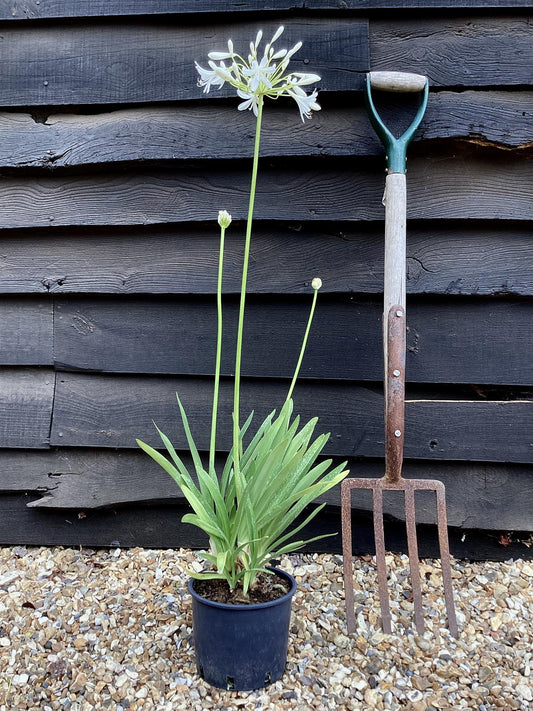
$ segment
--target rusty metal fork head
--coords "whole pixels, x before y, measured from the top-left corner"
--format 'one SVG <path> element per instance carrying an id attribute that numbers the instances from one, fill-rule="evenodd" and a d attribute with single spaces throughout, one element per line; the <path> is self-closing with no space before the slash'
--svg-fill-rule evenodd
<path id="1" fill-rule="evenodd" d="M 385 558 L 385 546 L 383 512 L 383 490 L 404 491 L 408 552 L 416 631 L 422 635 L 424 631 L 424 621 L 416 528 L 415 499 L 415 491 L 435 491 L 437 511 L 437 522 L 445 602 L 450 633 L 457 638 L 458 632 L 453 596 L 450 555 L 449 551 L 445 496 L 445 488 L 441 481 L 434 480 L 412 479 L 402 479 L 398 482 L 389 482 L 383 477 L 379 479 L 363 478 L 346 478 L 341 485 L 341 498 L 344 582 L 348 633 L 353 633 L 356 628 L 354 601 L 351 513 L 352 493 L 353 489 L 371 489 L 373 498 L 373 517 L 379 597 L 383 631 L 387 633 L 392 633 L 392 625 L 388 589 L 388 579 Z"/>
<path id="2" fill-rule="evenodd" d="M 386 633 L 391 633 L 391 617 L 387 584 L 383 514 L 383 491 L 404 491 L 406 525 L 410 573 L 412 587 L 416 628 L 419 634 L 423 634 L 424 626 L 416 528 L 415 491 L 434 491 L 436 497 L 437 521 L 445 600 L 451 635 L 458 636 L 451 580 L 451 567 L 448 540 L 444 484 L 438 480 L 406 479 L 402 477 L 404 427 L 406 329 L 405 318 L 405 308 L 396 304 L 389 311 L 384 327 L 384 335 L 386 347 L 385 400 L 385 475 L 380 478 L 346 478 L 341 485 L 344 576 L 348 631 L 355 632 L 353 585 L 351 515 L 352 489 L 371 489 L 373 498 L 373 518 L 379 595 L 383 628 Z"/>

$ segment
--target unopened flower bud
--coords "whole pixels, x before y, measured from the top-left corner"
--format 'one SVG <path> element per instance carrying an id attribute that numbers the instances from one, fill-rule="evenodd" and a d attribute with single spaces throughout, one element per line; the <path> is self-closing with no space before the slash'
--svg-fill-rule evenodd
<path id="1" fill-rule="evenodd" d="M 225 210 L 220 210 L 218 214 L 218 224 L 219 224 L 221 228 L 226 229 L 231 224 L 232 218 L 231 214 L 230 214 Z"/>
<path id="2" fill-rule="evenodd" d="M 320 289 L 322 286 L 322 281 L 320 278 L 316 277 L 312 280 L 311 284 L 312 288 L 316 290 Z"/>

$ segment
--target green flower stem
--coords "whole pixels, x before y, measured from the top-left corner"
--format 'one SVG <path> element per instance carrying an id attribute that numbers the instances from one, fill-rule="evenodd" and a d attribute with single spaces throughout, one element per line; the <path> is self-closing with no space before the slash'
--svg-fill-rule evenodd
<path id="1" fill-rule="evenodd" d="M 244 257 L 242 275 L 236 351 L 234 388 L 233 427 L 233 448 L 234 470 L 237 500 L 239 500 L 242 490 L 242 485 L 240 469 L 240 385 L 243 333 L 246 291 L 254 206 L 258 168 L 261 126 L 263 105 L 263 96 L 259 96 L 256 126 L 252 172 L 246 230 Z"/>
<path id="2" fill-rule="evenodd" d="M 212 413 L 211 431 L 209 457 L 209 474 L 215 475 L 215 447 L 217 423 L 221 358 L 222 334 L 223 321 L 222 316 L 222 288 L 225 228 L 221 224 L 220 231 L 220 243 L 218 273 L 217 290 L 217 338 L 216 353 L 215 376 Z"/>
<path id="3" fill-rule="evenodd" d="M 314 289 L 313 299 L 305 332 L 300 351 L 299 357 L 292 380 L 286 399 L 287 402 L 291 398 L 296 382 L 298 378 L 305 351 L 314 315 L 318 294 L 318 289 Z"/>

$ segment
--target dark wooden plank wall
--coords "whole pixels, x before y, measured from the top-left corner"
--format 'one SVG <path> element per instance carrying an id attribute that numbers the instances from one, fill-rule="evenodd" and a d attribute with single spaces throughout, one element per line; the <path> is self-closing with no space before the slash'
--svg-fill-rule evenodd
<path id="1" fill-rule="evenodd" d="M 228 233 L 225 285 L 228 338 L 234 331 L 253 121 L 228 93 L 203 95 L 196 85 L 193 63 L 231 35 L 236 42 L 285 23 L 288 41 L 303 40 L 302 67 L 321 74 L 321 111 L 303 126 L 293 105 L 273 104 L 266 110 L 244 359 L 243 409 L 256 408 L 258 418 L 280 403 L 288 386 L 310 302 L 310 279 L 319 274 L 324 284 L 295 402 L 304 416 L 320 415 L 321 426 L 332 432 L 328 453 L 349 459 L 353 474 L 375 476 L 383 472 L 380 317 L 382 284 L 383 152 L 366 118 L 361 89 L 368 68 L 413 70 L 430 76 L 430 103 L 409 158 L 407 475 L 441 478 L 447 486 L 450 524 L 465 528 L 533 531 L 533 368 L 531 359 L 533 308 L 533 90 L 533 26 L 527 0 L 370 0 L 338 3 L 334 0 L 250 2 L 129 1 L 13 0 L 0 4 L 3 69 L 0 79 L 0 202 L 0 511 L 0 543 L 200 545 L 200 539 L 174 516 L 183 503 L 171 480 L 134 446 L 137 435 L 155 443 L 152 418 L 183 448 L 174 391 L 182 393 L 201 446 L 205 448 L 213 366 L 218 208 L 230 209 L 235 219 Z M 223 401 L 229 403 L 233 346 L 225 345 Z M 432 507 L 421 499 L 419 521 L 432 523 Z M 221 424 L 221 459 L 230 437 L 227 422 Z M 387 511 L 401 519 L 402 507 L 391 499 Z M 325 501 L 338 505 L 338 492 L 329 492 Z"/>
<path id="2" fill-rule="evenodd" d="M 146 15 L 199 13 L 230 12 L 275 11 L 300 10 L 371 10 L 382 9 L 475 8 L 480 7 L 484 9 L 511 8 L 523 8 L 529 6 L 528 0 L 341 0 L 294 0 L 214 0 L 200 4 L 195 0 L 52 0 L 4 0 L 0 6 L 0 19 L 6 20 L 86 17 L 103 16 Z"/>

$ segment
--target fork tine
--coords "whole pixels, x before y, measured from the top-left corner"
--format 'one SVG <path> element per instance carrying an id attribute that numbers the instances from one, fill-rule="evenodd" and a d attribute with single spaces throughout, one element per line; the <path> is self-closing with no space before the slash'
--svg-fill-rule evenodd
<path id="1" fill-rule="evenodd" d="M 373 511 L 374 531 L 378 580 L 378 588 L 381 610 L 383 631 L 389 635 L 391 632 L 391 617 L 389 601 L 387 575 L 385 557 L 384 522 L 383 521 L 383 489 L 378 485 L 373 488 Z"/>
<path id="2" fill-rule="evenodd" d="M 422 604 L 422 596 L 420 578 L 419 560 L 416 527 L 414 489 L 409 486 L 404 490 L 407 538 L 410 574 L 414 606 L 415 624 L 419 636 L 424 633 L 424 624 Z"/>
<path id="3" fill-rule="evenodd" d="M 355 632 L 356 626 L 354 603 L 353 570 L 352 551 L 351 503 L 351 488 L 348 480 L 344 480 L 341 485 L 341 512 L 342 534 L 343 556 L 343 568 L 345 595 L 345 600 L 347 627 L 348 634 Z"/>
<path id="4" fill-rule="evenodd" d="M 451 567 L 449 547 L 447 525 L 445 494 L 445 486 L 440 482 L 436 489 L 437 511 L 437 519 L 439 543 L 445 602 L 447 612 L 449 629 L 452 636 L 458 638 L 458 630 L 454 603 L 451 572 Z"/>

